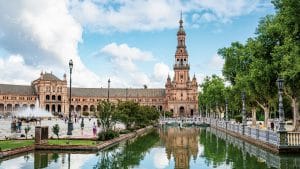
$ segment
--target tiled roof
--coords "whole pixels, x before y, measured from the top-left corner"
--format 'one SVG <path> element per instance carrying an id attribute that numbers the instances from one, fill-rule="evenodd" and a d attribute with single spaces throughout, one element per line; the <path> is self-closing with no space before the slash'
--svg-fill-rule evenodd
<path id="1" fill-rule="evenodd" d="M 137 89 L 127 88 L 129 89 L 123 88 L 111 88 L 109 89 L 110 97 L 121 97 L 125 98 L 126 96 L 129 97 L 164 97 L 165 95 L 165 89 L 155 88 L 157 89 Z M 108 93 L 108 89 L 106 88 L 72 88 L 72 96 L 91 97 L 107 97 Z"/>
<path id="2" fill-rule="evenodd" d="M 35 95 L 34 88 L 33 90 L 32 86 L 19 85 L 3 84 L 0 84 L 0 94 L 5 94 L 22 95 Z"/>

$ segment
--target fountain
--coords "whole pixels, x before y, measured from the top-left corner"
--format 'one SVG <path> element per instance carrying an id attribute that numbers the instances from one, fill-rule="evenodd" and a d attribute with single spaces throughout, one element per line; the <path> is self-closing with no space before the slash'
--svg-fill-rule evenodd
<path id="1" fill-rule="evenodd" d="M 35 103 L 35 105 L 33 109 L 29 107 L 26 108 L 21 110 L 20 111 L 16 113 L 16 117 L 21 118 L 32 119 L 43 118 L 52 117 L 53 115 L 49 112 L 41 108 L 40 108 L 39 104 L 39 100 L 37 99 Z"/>

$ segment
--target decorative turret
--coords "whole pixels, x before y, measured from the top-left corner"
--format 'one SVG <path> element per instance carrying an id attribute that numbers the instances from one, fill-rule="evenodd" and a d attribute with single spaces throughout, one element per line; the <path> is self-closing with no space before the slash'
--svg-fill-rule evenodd
<path id="1" fill-rule="evenodd" d="M 171 79 L 168 73 L 167 81 L 165 86 L 168 87 L 172 86 L 171 85 Z"/>
<path id="2" fill-rule="evenodd" d="M 195 86 L 197 86 L 197 82 L 195 74 L 194 75 L 192 81 L 192 85 Z"/>

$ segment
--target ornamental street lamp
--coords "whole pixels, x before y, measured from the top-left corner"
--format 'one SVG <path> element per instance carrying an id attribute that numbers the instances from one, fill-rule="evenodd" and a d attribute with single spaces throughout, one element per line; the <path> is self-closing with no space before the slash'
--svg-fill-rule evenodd
<path id="1" fill-rule="evenodd" d="M 225 120 L 228 121 L 228 100 L 229 99 L 225 98 Z"/>
<path id="2" fill-rule="evenodd" d="M 278 78 L 277 81 L 278 86 L 279 102 L 279 131 L 284 131 L 286 130 L 284 124 L 286 123 L 284 122 L 285 118 L 283 106 L 283 98 L 282 100 L 283 86 L 284 80 L 280 78 Z"/>
<path id="3" fill-rule="evenodd" d="M 71 60 L 69 61 L 70 75 L 70 86 L 69 101 L 69 113 L 68 124 L 68 128 L 67 135 L 72 135 L 73 124 L 71 120 L 71 93 L 72 89 L 71 91 L 72 83 L 72 77 L 71 79 L 73 65 L 73 61 Z"/>
<path id="4" fill-rule="evenodd" d="M 243 136 L 245 133 L 246 119 L 246 115 L 245 100 L 245 93 L 243 90 L 242 95 L 242 120 L 243 132 Z"/>
<path id="5" fill-rule="evenodd" d="M 107 100 L 109 103 L 109 98 L 110 94 L 109 96 L 110 85 L 110 81 L 111 82 L 109 77 L 108 82 L 108 95 Z"/>

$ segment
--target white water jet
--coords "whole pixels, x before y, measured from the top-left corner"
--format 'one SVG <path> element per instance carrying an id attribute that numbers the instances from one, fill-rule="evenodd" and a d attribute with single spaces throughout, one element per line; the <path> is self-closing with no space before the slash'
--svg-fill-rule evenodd
<path id="1" fill-rule="evenodd" d="M 41 118 L 52 117 L 53 115 L 49 112 L 41 108 L 40 108 L 39 104 L 39 100 L 37 99 L 35 103 L 34 109 L 30 108 L 30 106 L 24 109 L 22 109 L 16 113 L 17 118 L 18 117 L 25 118 Z"/>

